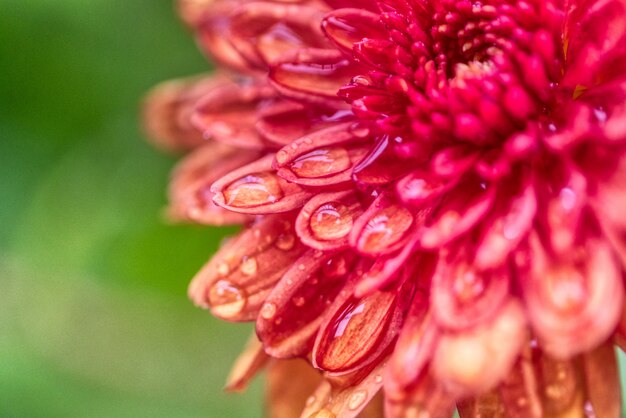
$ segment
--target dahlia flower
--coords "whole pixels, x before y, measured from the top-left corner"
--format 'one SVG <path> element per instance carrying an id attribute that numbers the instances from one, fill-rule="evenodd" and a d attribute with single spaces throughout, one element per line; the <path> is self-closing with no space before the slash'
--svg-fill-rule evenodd
<path id="1" fill-rule="evenodd" d="M 272 415 L 278 417 L 451 417 L 456 408 L 462 417 L 620 417 L 620 387 L 614 345 L 625 348 L 624 281 L 626 260 L 626 0 L 180 0 L 179 10 L 204 51 L 219 65 L 215 73 L 168 83 L 156 88 L 147 100 L 145 116 L 149 134 L 163 147 L 188 153 L 172 175 L 169 213 L 172 219 L 210 225 L 244 225 L 194 277 L 188 292 L 195 304 L 228 321 L 256 321 L 256 335 L 236 364 L 226 387 L 241 390 L 256 372 L 267 366 Z"/>

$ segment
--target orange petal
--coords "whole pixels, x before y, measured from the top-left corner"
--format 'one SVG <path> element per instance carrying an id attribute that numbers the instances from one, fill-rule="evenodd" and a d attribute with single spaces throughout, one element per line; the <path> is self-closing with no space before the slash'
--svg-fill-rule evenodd
<path id="1" fill-rule="evenodd" d="M 531 346 L 527 346 L 523 351 L 508 377 L 504 380 L 500 386 L 500 394 L 507 411 L 508 418 L 543 418 L 543 410 L 541 401 L 538 390 L 538 378 L 533 363 Z"/>
<path id="2" fill-rule="evenodd" d="M 251 380 L 265 365 L 269 361 L 269 356 L 264 352 L 262 344 L 254 334 L 249 339 L 244 350 L 239 356 L 235 362 L 228 377 L 225 389 L 230 392 L 239 392 L 245 390 Z"/>
<path id="3" fill-rule="evenodd" d="M 412 388 L 399 397 L 391 395 L 387 392 L 385 394 L 385 418 L 419 418 L 423 417 L 434 418 L 452 418 L 455 407 L 455 398 L 449 393 L 444 388 L 440 383 L 435 380 L 428 369 L 423 372 L 418 380 Z"/>
<path id="4" fill-rule="evenodd" d="M 580 362 L 576 360 L 557 360 L 539 353 L 536 366 L 540 380 L 540 387 L 544 413 L 544 416 L 548 418 L 583 418 L 587 417 L 584 407 L 585 397 Z"/>
<path id="5" fill-rule="evenodd" d="M 196 305 L 206 308 L 210 307 L 213 314 L 223 319 L 234 321 L 247 321 L 255 319 L 266 297 L 283 274 L 306 249 L 295 238 L 291 218 L 283 216 L 266 216 L 226 243 L 193 279 L 189 287 L 189 295 Z M 293 245 L 285 246 L 291 239 L 295 240 Z"/>
<path id="6" fill-rule="evenodd" d="M 497 391 L 492 391 L 481 395 L 478 397 L 458 403 L 458 409 L 460 418 L 511 418 L 507 414 L 501 398 Z"/>
<path id="7" fill-rule="evenodd" d="M 268 417 L 273 418 L 280 418 L 297 417 L 305 407 L 306 401 L 320 383 L 322 379 L 322 375 L 303 359 L 295 359 L 293 360 L 280 360 L 272 362 L 268 368 L 266 386 L 266 394 Z"/>
<path id="8" fill-rule="evenodd" d="M 359 373 L 340 379 L 325 380 L 307 402 L 306 407 L 300 418 L 331 418 L 378 417 L 382 417 L 381 405 L 378 401 L 362 414 L 360 414 L 376 396 L 382 386 L 385 364 L 384 361 L 366 373 Z"/>
<path id="9" fill-rule="evenodd" d="M 586 353 L 583 356 L 583 366 L 586 390 L 588 398 L 594 411 L 595 417 L 618 418 L 622 416 L 621 393 L 620 377 L 615 350 L 611 341 L 609 340 L 596 349 Z"/>

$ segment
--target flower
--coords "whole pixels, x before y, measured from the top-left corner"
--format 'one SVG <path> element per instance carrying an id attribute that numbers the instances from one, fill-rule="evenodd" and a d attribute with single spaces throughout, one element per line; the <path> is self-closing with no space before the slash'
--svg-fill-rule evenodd
<path id="1" fill-rule="evenodd" d="M 179 3 L 182 16 L 194 32 L 202 48 L 220 64 L 217 74 L 165 84 L 153 91 L 145 106 L 148 130 L 163 146 L 188 152 L 172 179 L 170 214 L 174 219 L 212 225 L 244 224 L 243 230 L 228 242 L 194 278 L 188 291 L 193 302 L 229 321 L 256 321 L 257 336 L 235 367 L 228 386 L 238 390 L 270 359 L 303 358 L 322 374 L 322 378 L 305 366 L 296 366 L 322 383 L 303 407 L 302 417 L 355 417 L 383 388 L 385 417 L 449 417 L 457 407 L 462 417 L 620 416 L 620 388 L 613 344 L 626 348 L 623 281 L 626 262 L 626 68 L 626 0 L 346 0 L 306 1 L 186 0 Z M 280 361 L 271 368 L 270 384 L 285 387 L 283 376 L 294 370 Z M 380 399 L 369 412 L 381 417 Z"/>

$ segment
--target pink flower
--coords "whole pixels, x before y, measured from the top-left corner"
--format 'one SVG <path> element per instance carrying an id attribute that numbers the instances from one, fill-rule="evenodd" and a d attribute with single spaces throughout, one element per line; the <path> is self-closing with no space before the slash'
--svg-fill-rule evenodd
<path id="1" fill-rule="evenodd" d="M 390 417 L 449 417 L 457 407 L 462 417 L 618 417 L 621 413 L 619 381 L 613 344 L 626 347 L 623 280 L 626 263 L 626 7 L 626 0 L 396 0 L 314 0 L 307 1 L 181 0 L 179 10 L 202 46 L 220 66 L 217 74 L 165 84 L 153 92 L 145 106 L 148 131 L 164 146 L 188 152 L 172 179 L 170 214 L 174 219 L 211 225 L 244 224 L 244 229 L 224 246 L 193 280 L 188 293 L 196 304 L 229 321 L 256 321 L 257 337 L 234 369 L 229 388 L 240 389 L 270 359 L 304 358 L 322 375 L 304 366 L 278 362 L 270 368 L 270 394 L 281 418 L 294 415 L 297 388 L 310 382 L 304 377 L 290 388 L 291 404 L 276 399 L 295 369 L 322 382 L 303 407 L 302 417 L 355 417 L 379 391 L 385 395 L 370 405 L 369 414 Z"/>

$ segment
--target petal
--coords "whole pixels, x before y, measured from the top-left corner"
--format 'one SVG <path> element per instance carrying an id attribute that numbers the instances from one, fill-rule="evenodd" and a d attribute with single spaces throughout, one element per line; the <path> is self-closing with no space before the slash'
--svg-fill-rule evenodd
<path id="1" fill-rule="evenodd" d="M 322 383 L 308 401 L 305 409 L 300 418 L 353 418 L 358 416 L 364 418 L 383 418 L 381 404 L 374 398 L 382 386 L 385 363 L 381 363 L 366 371 L 341 378 L 330 378 Z"/>
<path id="2" fill-rule="evenodd" d="M 320 48 L 329 45 L 321 30 L 320 24 L 324 14 L 319 8 L 300 4 L 284 4 L 272 2 L 254 1 L 243 4 L 233 13 L 228 35 L 234 46 L 251 66 L 259 68 L 264 68 L 280 59 L 286 53 L 305 47 Z"/>
<path id="3" fill-rule="evenodd" d="M 188 155 L 174 170 L 170 184 L 168 215 L 175 220 L 188 220 L 199 223 L 213 225 L 241 224 L 250 219 L 248 216 L 226 210 L 214 204 L 212 200 L 213 194 L 210 190 L 210 186 L 215 180 L 231 171 L 251 162 L 258 158 L 258 153 L 242 151 L 224 144 L 213 142 L 209 142 Z"/>
<path id="4" fill-rule="evenodd" d="M 307 399 L 320 383 L 322 377 L 319 372 L 312 367 L 306 361 L 299 359 L 292 360 L 282 360 L 273 362 L 268 368 L 266 387 L 266 395 L 268 414 L 268 418 L 276 418 L 297 417 L 304 408 Z"/>
<path id="5" fill-rule="evenodd" d="M 509 418 L 506 412 L 505 407 L 499 394 L 497 391 L 492 391 L 487 393 L 483 394 L 476 398 L 459 403 L 458 409 L 460 418 Z"/>
<path id="6" fill-rule="evenodd" d="M 312 248 L 324 251 L 343 249 L 349 246 L 348 237 L 356 219 L 360 216 L 363 211 L 362 206 L 353 190 L 317 194 L 303 207 L 298 216 L 295 227 L 298 235 L 304 244 Z"/>
<path id="7" fill-rule="evenodd" d="M 389 137 L 385 136 L 378 139 L 376 144 L 360 163 L 354 168 L 353 179 L 359 184 L 365 186 L 379 186 L 389 183 L 413 170 L 415 165 L 415 160 L 401 158 L 397 150 L 396 146 L 391 143 Z"/>
<path id="8" fill-rule="evenodd" d="M 584 245 L 574 249 L 567 257 L 560 260 L 550 260 L 536 237 L 531 235 L 531 263 L 529 275 L 522 270 L 520 284 L 522 288 L 531 325 L 545 351 L 557 358 L 567 358 L 595 347 L 611 335 L 619 321 L 622 312 L 624 291 L 621 270 L 608 245 L 604 242 L 592 237 L 587 237 Z"/>
<path id="9" fill-rule="evenodd" d="M 360 72 L 359 68 L 346 59 L 342 53 L 333 49 L 302 49 L 281 57 L 281 62 L 270 67 L 269 78 L 281 94 L 288 98 L 296 100 L 332 108 L 344 109 L 348 107 L 337 95 L 339 88 L 346 84 L 352 77 Z"/>
<path id="10" fill-rule="evenodd" d="M 322 28 L 326 36 L 342 50 L 351 55 L 354 44 L 360 41 L 364 38 L 382 38 L 388 36 L 378 14 L 359 8 L 343 8 L 329 13 L 324 18 L 322 22 Z"/>
<path id="11" fill-rule="evenodd" d="M 293 183 L 289 183 L 275 174 L 271 168 L 274 155 L 270 154 L 252 163 L 233 171 L 217 180 L 211 187 L 211 191 L 215 193 L 213 200 L 216 204 L 234 212 L 256 214 L 287 212 L 300 207 L 311 197 L 312 193 Z"/>
<path id="12" fill-rule="evenodd" d="M 412 289 L 403 287 L 396 291 L 378 292 L 362 299 L 355 298 L 348 289 L 341 293 L 329 310 L 318 334 L 312 356 L 314 366 L 333 374 L 345 374 L 362 368 L 375 361 L 381 356 L 396 337 L 402 322 L 402 318 L 406 303 L 412 297 Z M 352 279 L 362 274 L 362 266 L 358 266 Z"/>
<path id="13" fill-rule="evenodd" d="M 206 77 L 195 77 L 162 83 L 151 91 L 145 99 L 143 107 L 143 123 L 147 134 L 157 146 L 174 151 L 185 151 L 190 150 L 206 142 L 201 133 L 191 124 L 191 117 L 196 102 L 205 94 L 217 88 L 227 81 L 225 77 L 221 75 Z"/>
<path id="14" fill-rule="evenodd" d="M 291 182 L 309 186 L 325 186 L 348 182 L 351 180 L 352 168 L 363 158 L 368 148 L 367 144 L 363 144 L 363 139 L 355 135 L 350 129 L 354 124 L 349 122 L 336 125 L 313 133 L 300 138 L 277 152 L 275 164 L 279 176 Z"/>
<path id="15" fill-rule="evenodd" d="M 234 364 L 228 377 L 225 389 L 230 392 L 239 392 L 244 391 L 253 377 L 267 364 L 269 357 L 264 351 L 261 343 L 254 333 L 249 339 L 245 349 L 239 356 Z"/>
<path id="16" fill-rule="evenodd" d="M 441 257 L 437 270 L 432 280 L 430 300 L 435 320 L 442 328 L 459 331 L 473 327 L 492 318 L 508 300 L 510 287 L 510 272 L 508 267 L 501 267 L 497 270 L 482 272 L 477 269 L 473 262 L 474 257 L 462 251 L 452 251 L 448 257 Z"/>
<path id="17" fill-rule="evenodd" d="M 304 247 L 296 241 L 292 247 L 287 247 L 283 244 L 294 234 L 291 217 L 279 216 L 267 216 L 242 232 L 236 237 L 227 242 L 193 279 L 189 288 L 189 295 L 196 305 L 210 309 L 215 316 L 232 321 L 247 321 L 255 319 L 266 297 L 283 274 L 304 251 Z"/>
<path id="18" fill-rule="evenodd" d="M 584 409 L 585 396 L 581 370 L 579 363 L 572 360 L 556 360 L 542 353 L 537 356 L 536 364 L 537 374 L 540 377 L 539 384 L 543 407 L 545 416 L 566 417 L 578 417 L 582 418 L 586 416 Z"/>
<path id="19" fill-rule="evenodd" d="M 418 207 L 424 205 L 435 202 L 455 185 L 455 181 L 440 177 L 429 171 L 423 170 L 417 170 L 401 178 L 396 184 L 396 192 L 398 196 L 405 204 Z"/>
<path id="20" fill-rule="evenodd" d="M 594 350 L 588 352 L 583 355 L 583 365 L 585 385 L 588 399 L 592 406 L 595 417 L 619 418 L 622 415 L 620 377 L 616 354 L 612 342 L 609 340 Z"/>
<path id="21" fill-rule="evenodd" d="M 403 206 L 394 202 L 393 196 L 387 193 L 383 193 L 374 200 L 370 206 L 356 221 L 350 235 L 350 244 L 361 253 L 374 256 L 391 253 L 403 247 L 410 237 L 410 231 L 421 225 L 426 214 L 420 212 L 415 216 Z"/>
<path id="22" fill-rule="evenodd" d="M 373 11 L 378 12 L 377 1 L 375 0 L 324 0 L 324 2 L 334 9 L 351 8 L 361 8 Z"/>
<path id="23" fill-rule="evenodd" d="M 294 102 L 281 99 L 261 106 L 257 113 L 258 119 L 255 127 L 259 133 L 268 143 L 282 147 L 308 134 L 330 127 L 336 124 L 355 118 L 349 110 L 331 110 L 309 106 Z"/>
<path id="24" fill-rule="evenodd" d="M 441 203 L 422 230 L 421 247 L 428 249 L 440 248 L 468 231 L 481 221 L 493 205 L 496 195 L 494 186 L 485 185 L 476 181 L 460 183 L 456 188 L 448 193 L 446 199 Z"/>
<path id="25" fill-rule="evenodd" d="M 539 386 L 538 377 L 533 364 L 532 350 L 529 345 L 522 352 L 511 372 L 500 386 L 500 394 L 508 414 L 512 418 L 544 418 L 542 403 L 539 393 Z"/>
<path id="26" fill-rule="evenodd" d="M 346 277 L 354 263 L 354 257 L 347 253 L 315 256 L 312 249 L 294 262 L 268 296 L 260 312 L 256 325 L 257 333 L 263 342 L 267 353 L 276 358 L 288 358 L 307 354 L 312 349 L 315 337 L 322 320 L 322 315 L 344 286 Z"/>
<path id="27" fill-rule="evenodd" d="M 385 391 L 385 418 L 418 418 L 422 417 L 435 418 L 452 418 L 455 408 L 455 399 L 445 389 L 441 384 L 434 379 L 429 370 L 425 370 L 421 375 L 418 381 L 410 391 L 399 397 Z"/>
<path id="28" fill-rule="evenodd" d="M 417 382 L 424 371 L 434 352 L 440 333 L 435 323 L 430 309 L 427 295 L 418 291 L 415 296 L 390 360 L 385 388 L 387 394 L 401 395 L 408 388 Z"/>
<path id="29" fill-rule="evenodd" d="M 512 297 L 491 320 L 472 329 L 458 333 L 447 333 L 442 335 L 435 353 L 432 363 L 434 376 L 441 382 L 448 391 L 460 395 L 473 395 L 485 392 L 493 388 L 508 375 L 528 336 L 526 325 L 526 318 L 520 303 Z"/>
<path id="30" fill-rule="evenodd" d="M 521 188 L 517 194 L 506 196 L 501 196 L 497 198 L 499 204 L 493 212 L 485 221 L 486 227 L 483 232 L 477 248 L 474 263 L 477 268 L 481 270 L 491 269 L 503 265 L 509 254 L 518 247 L 519 243 L 526 237 L 534 221 L 537 208 L 537 200 L 534 187 L 529 180 Z M 510 188 L 502 188 L 501 192 L 508 194 Z"/>
<path id="31" fill-rule="evenodd" d="M 271 87 L 258 83 L 241 83 L 229 82 L 211 91 L 200 100 L 192 117 L 192 122 L 197 129 L 202 132 L 205 138 L 211 138 L 237 147 L 251 149 L 263 149 L 266 145 L 262 140 L 255 128 L 257 117 L 256 110 L 260 102 L 273 97 L 276 93 Z"/>

